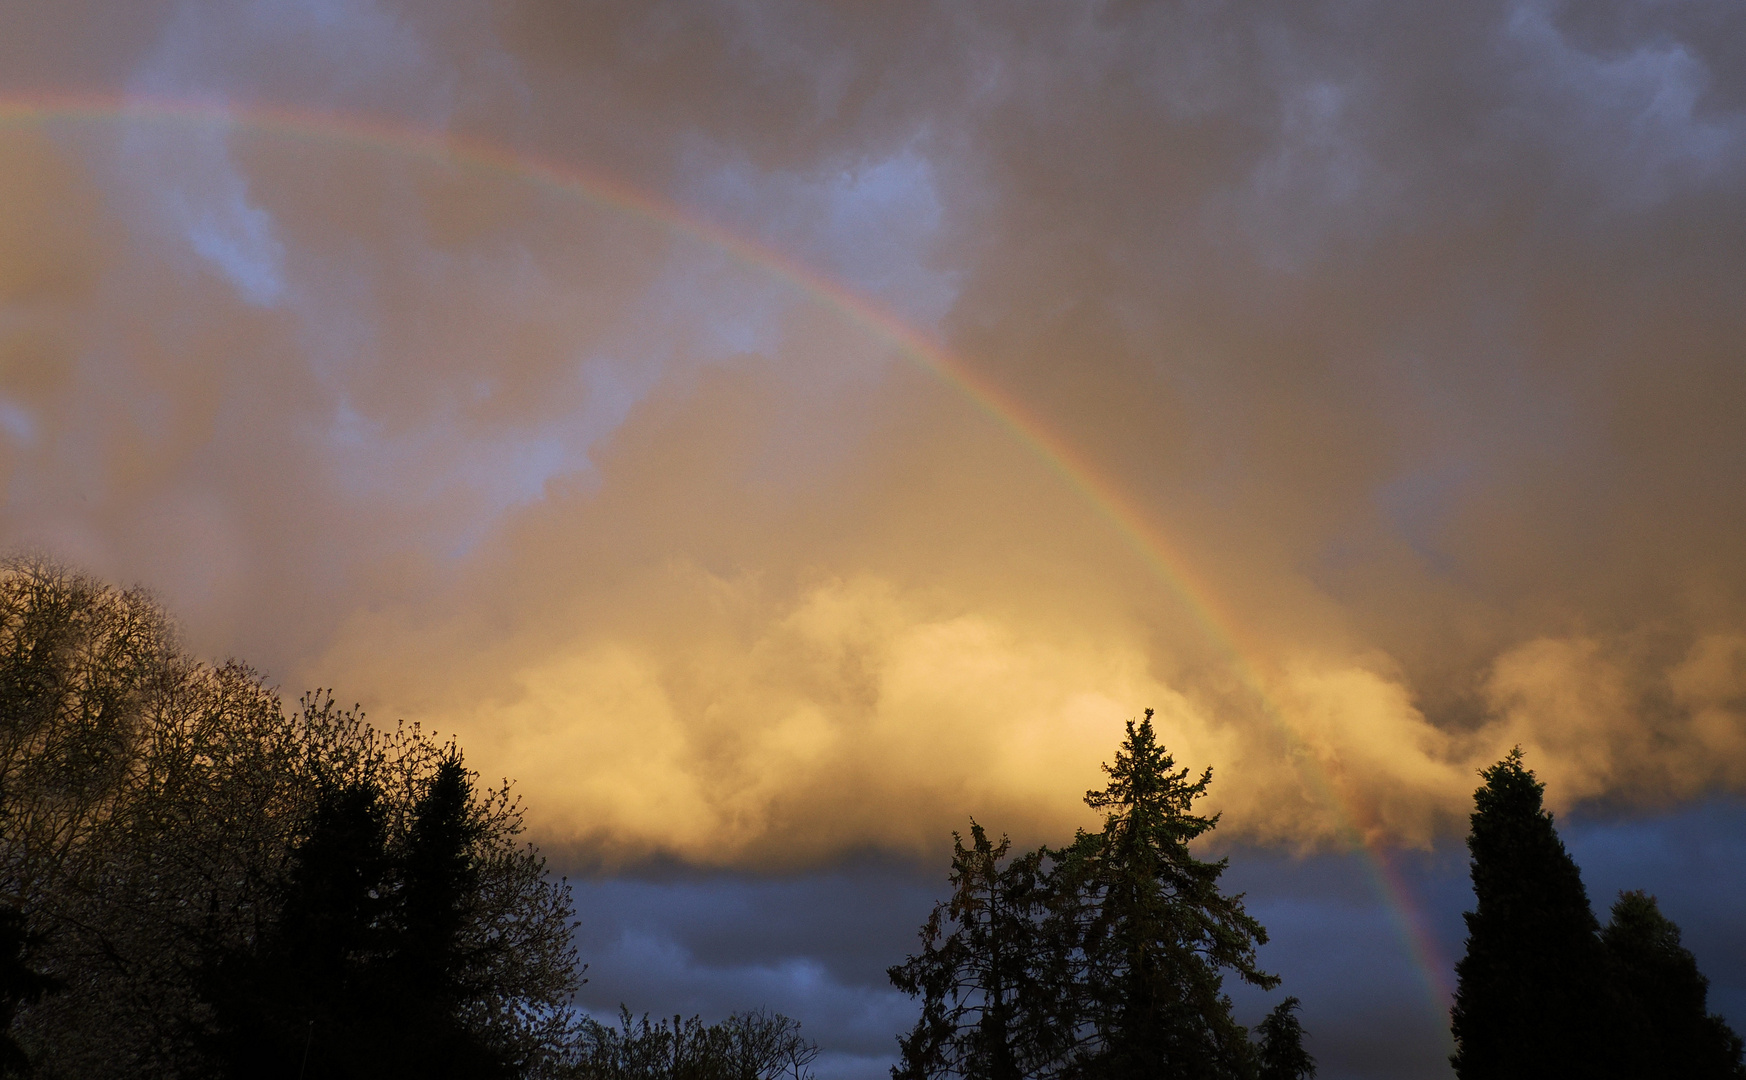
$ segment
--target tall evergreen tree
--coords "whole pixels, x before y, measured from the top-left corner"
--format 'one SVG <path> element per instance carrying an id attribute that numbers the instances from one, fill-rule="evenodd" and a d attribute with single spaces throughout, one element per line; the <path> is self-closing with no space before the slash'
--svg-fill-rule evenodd
<path id="1" fill-rule="evenodd" d="M 1271 990 L 1279 980 L 1257 967 L 1256 948 L 1267 940 L 1263 926 L 1244 911 L 1241 895 L 1225 896 L 1217 884 L 1228 862 L 1197 859 L 1188 845 L 1214 828 L 1218 819 L 1193 813 L 1194 803 L 1205 795 L 1212 779 L 1210 766 L 1194 780 L 1157 741 L 1149 708 L 1138 725 L 1130 720 L 1114 763 L 1105 765 L 1109 785 L 1085 795 L 1088 806 L 1106 811 L 1104 827 L 1096 834 L 1081 833 L 1061 855 L 1057 903 L 1073 911 L 1084 970 L 1078 981 L 1080 1019 L 1090 1037 L 1075 1063 L 1080 1075 L 1118 1080 L 1167 1076 L 1192 1080 L 1246 1076 L 1252 1067 L 1247 1031 L 1235 1021 L 1221 983 L 1226 969 L 1252 985 Z"/>
<path id="2" fill-rule="evenodd" d="M 1296 997 L 1288 997 L 1272 1010 L 1258 1026 L 1259 1044 L 1257 1048 L 1257 1080 L 1312 1080 L 1316 1070 L 1314 1059 L 1303 1046 L 1304 1031 L 1296 1013 L 1300 1003 Z"/>
<path id="3" fill-rule="evenodd" d="M 12 1021 L 19 1007 L 31 1004 L 60 987 L 58 981 L 37 970 L 32 962 L 31 952 L 39 939 L 29 931 L 22 911 L 10 906 L 0 905 L 0 1077 L 28 1075 L 30 1060 L 11 1032 Z"/>
<path id="4" fill-rule="evenodd" d="M 1460 1080 L 1537 1080 L 1561 1076 L 1602 1078 L 1624 1074 L 1617 1044 L 1618 1014 L 1609 988 L 1607 961 L 1578 867 L 1567 853 L 1542 802 L 1544 786 L 1525 765 L 1520 747 L 1481 774 L 1485 782 L 1476 792 L 1468 842 L 1476 909 L 1464 915 L 1469 932 L 1465 954 L 1456 966 L 1458 983 L 1451 1026 L 1457 1048 L 1451 1059 Z"/>
<path id="5" fill-rule="evenodd" d="M 1693 955 L 1681 944 L 1679 927 L 1662 915 L 1654 898 L 1640 891 L 1622 893 L 1612 908 L 1611 921 L 1601 935 L 1632 1024 L 1627 1029 L 1631 1075 L 1647 1080 L 1739 1080 L 1746 1077 L 1746 1066 L 1741 1065 L 1742 1040 L 1721 1017 L 1707 1011 L 1708 979 L 1700 973 Z"/>
<path id="6" fill-rule="evenodd" d="M 1197 859 L 1188 846 L 1218 823 L 1192 811 L 1211 783 L 1210 768 L 1193 780 L 1157 741 L 1149 709 L 1141 721 L 1128 723 L 1105 789 L 1086 793 L 1088 805 L 1106 811 L 1103 829 L 1093 835 L 1081 831 L 1065 850 L 1040 849 L 1008 860 L 1009 842 L 993 842 L 973 820 L 969 846 L 955 833 L 951 898 L 936 907 L 922 931 L 923 951 L 888 971 L 895 986 L 922 1000 L 922 1014 L 913 1031 L 899 1039 L 902 1055 L 893 1080 L 958 1077 L 994 1080 L 1120 1080 L 1166 1076 L 1188 1080 L 1304 1080 L 1315 1075 L 1314 1061 L 1303 1048 L 1296 998 L 1287 999 L 1260 1025 L 1258 1045 L 1235 1019 L 1222 983 L 1226 971 L 1267 990 L 1280 981 L 1257 967 L 1256 948 L 1267 940 L 1263 927 L 1243 910 L 1242 895 L 1226 896 L 1217 884 L 1228 863 Z"/>
<path id="7" fill-rule="evenodd" d="M 262 928 L 253 948 L 224 951 L 212 959 L 203 987 L 215 1017 L 210 1044 L 213 1060 L 225 1077 L 370 1077 L 374 1038 L 388 1026 L 373 969 L 382 950 L 388 864 L 385 826 L 379 793 L 373 784 L 357 783 L 327 790 L 318 805 L 306 839 L 297 847 L 286 878 L 276 923 Z"/>
<path id="8" fill-rule="evenodd" d="M 404 839 L 390 836 L 379 791 L 371 782 L 349 785 L 326 792 L 288 873 L 277 921 L 261 933 L 253 947 L 221 954 L 212 965 L 205 994 L 216 1016 L 211 1046 L 224 1074 L 231 1077 L 481 1079 L 509 1075 L 509 1067 L 468 1022 L 468 1013 L 490 989 L 475 980 L 477 958 L 463 934 L 478 875 L 471 853 L 475 832 L 471 783 L 459 757 L 450 750 L 417 802 Z"/>
<path id="9" fill-rule="evenodd" d="M 487 989 L 477 980 L 480 944 L 464 940 L 469 900 L 475 893 L 479 874 L 472 855 L 478 828 L 473 816 L 472 783 L 457 753 L 451 747 L 416 807 L 401 860 L 393 929 L 380 988 L 401 1034 L 397 1065 L 409 1077 L 462 1077 L 483 1079 L 506 1073 L 507 1067 L 466 1022 L 466 1013 Z"/>
<path id="10" fill-rule="evenodd" d="M 1047 889 L 1043 850 L 1028 852 L 1007 862 L 1010 840 L 991 841 L 982 826 L 972 821 L 970 847 L 955 832 L 950 899 L 937 906 L 922 931 L 923 950 L 887 973 L 895 987 L 922 1000 L 922 1014 L 911 1034 L 900 1038 L 901 1061 L 892 1071 L 896 1080 L 925 1080 L 946 1075 L 982 1080 L 1015 1080 L 1053 1073 L 1064 1058 L 1071 1032 L 1063 1007 L 1062 951 L 1051 943 L 1046 917 Z"/>

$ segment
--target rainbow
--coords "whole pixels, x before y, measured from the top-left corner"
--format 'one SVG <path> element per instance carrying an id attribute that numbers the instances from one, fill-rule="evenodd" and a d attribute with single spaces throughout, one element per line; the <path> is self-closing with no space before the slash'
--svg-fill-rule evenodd
<path id="1" fill-rule="evenodd" d="M 1118 534 L 1166 587 L 1186 605 L 1215 644 L 1230 657 L 1236 674 L 1296 752 L 1303 744 L 1272 699 L 1233 619 L 1168 535 L 1083 453 L 1066 440 L 1035 410 L 929 336 L 876 303 L 788 255 L 708 221 L 690 209 L 598 170 L 525 153 L 488 139 L 414 127 L 375 118 L 208 100 L 144 99 L 110 95 L 54 95 L 0 99 L 0 129 L 64 124 L 143 125 L 229 130 L 359 149 L 492 173 L 611 212 L 629 215 L 721 250 L 780 279 L 902 353 L 961 394 L 983 414 L 1028 449 Z M 1382 845 L 1354 824 L 1366 815 L 1339 794 L 1311 753 L 1295 753 L 1315 794 L 1341 813 L 1347 837 L 1362 854 L 1372 885 L 1382 900 L 1437 1012 L 1446 1010 L 1452 994 L 1449 965 L 1427 931 L 1425 918 Z"/>

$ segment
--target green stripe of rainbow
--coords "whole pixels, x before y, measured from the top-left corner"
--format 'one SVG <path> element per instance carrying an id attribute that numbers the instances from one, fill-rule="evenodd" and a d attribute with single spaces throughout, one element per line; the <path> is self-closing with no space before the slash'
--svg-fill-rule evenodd
<path id="1" fill-rule="evenodd" d="M 495 173 L 614 212 L 646 219 L 673 233 L 704 242 L 781 279 L 903 353 L 956 390 L 1033 454 L 1120 535 L 1164 586 L 1178 596 L 1231 661 L 1233 670 L 1297 752 L 1305 748 L 1270 696 L 1231 619 L 1170 538 L 1101 471 L 1030 407 L 927 335 L 870 300 L 787 255 L 710 222 L 685 207 L 599 171 L 526 154 L 483 138 L 407 127 L 371 118 L 201 100 L 143 99 L 96 95 L 56 95 L 0 98 L 0 128 L 57 124 L 138 124 L 236 130 L 355 147 Z M 1425 922 L 1381 847 L 1368 841 L 1353 823 L 1359 815 L 1339 794 L 1312 753 L 1293 753 L 1315 794 L 1340 813 L 1437 1012 L 1447 1008 L 1449 966 L 1424 928 Z"/>

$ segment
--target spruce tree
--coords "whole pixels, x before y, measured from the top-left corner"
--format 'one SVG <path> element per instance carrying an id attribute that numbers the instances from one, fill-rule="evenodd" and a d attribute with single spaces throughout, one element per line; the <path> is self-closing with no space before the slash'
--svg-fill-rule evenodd
<path id="1" fill-rule="evenodd" d="M 1746 1067 L 1741 1064 L 1742 1040 L 1721 1017 L 1707 1011 L 1708 979 L 1700 973 L 1693 955 L 1681 944 L 1679 927 L 1662 915 L 1654 898 L 1640 891 L 1620 893 L 1602 938 L 1630 1019 L 1627 1039 L 1631 1074 L 1646 1080 L 1739 1080 L 1746 1077 Z"/>
<path id="2" fill-rule="evenodd" d="M 1460 1080 L 1537 1080 L 1563 1076 L 1597 1078 L 1625 1075 L 1617 1045 L 1618 1013 L 1609 987 L 1607 960 L 1578 867 L 1567 853 L 1542 802 L 1544 786 L 1524 764 L 1520 747 L 1481 774 L 1485 782 L 1476 792 L 1468 845 L 1476 909 L 1464 915 L 1469 932 L 1465 954 L 1456 966 L 1458 985 L 1452 1013 L 1452 1029 L 1457 1048 L 1451 1059 Z"/>
<path id="3" fill-rule="evenodd" d="M 1094 835 L 1082 832 L 1061 855 L 1057 903 L 1073 911 L 1077 946 L 1085 968 L 1077 981 L 1079 1018 L 1089 1037 L 1075 1064 L 1080 1075 L 1110 1080 L 1167 1076 L 1192 1080 L 1246 1076 L 1253 1066 L 1247 1031 L 1232 1018 L 1231 1002 L 1221 989 L 1224 970 L 1251 984 L 1270 990 L 1279 980 L 1257 967 L 1256 948 L 1267 940 L 1264 928 L 1244 911 L 1241 895 L 1225 896 L 1217 884 L 1228 862 L 1197 859 L 1188 845 L 1214 828 L 1218 820 L 1192 812 L 1211 784 L 1210 766 L 1195 781 L 1156 740 L 1149 709 L 1140 723 L 1129 722 L 1105 789 L 1086 793 L 1087 805 L 1107 812 L 1103 829 Z"/>
<path id="4" fill-rule="evenodd" d="M 922 1001 L 922 1016 L 901 1043 L 893 1080 L 936 1080 L 945 1076 L 995 1080 L 1119 1080 L 1166 1077 L 1188 1080 L 1306 1080 L 1315 1074 L 1291 997 L 1260 1024 L 1258 1044 L 1235 1019 L 1222 983 L 1226 971 L 1267 990 L 1280 981 L 1257 967 L 1256 948 L 1267 941 L 1265 931 L 1243 908 L 1242 895 L 1223 895 L 1218 882 L 1228 863 L 1198 859 L 1188 846 L 1215 827 L 1217 819 L 1192 812 L 1212 781 L 1210 768 L 1193 779 L 1157 741 L 1149 709 L 1142 720 L 1128 723 L 1105 789 L 1086 793 L 1086 803 L 1107 813 L 1099 833 L 1080 832 L 1064 850 L 1044 848 L 1008 860 L 1008 841 L 993 842 L 973 820 L 969 846 L 955 833 L 951 898 L 937 906 L 922 931 L 923 951 L 888 971 L 894 985 Z"/>

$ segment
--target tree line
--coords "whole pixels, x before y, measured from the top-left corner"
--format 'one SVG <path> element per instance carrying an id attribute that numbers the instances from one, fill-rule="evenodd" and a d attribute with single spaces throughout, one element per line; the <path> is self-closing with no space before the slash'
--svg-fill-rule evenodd
<path id="1" fill-rule="evenodd" d="M 1069 845 L 1012 853 L 1009 839 L 994 840 L 972 820 L 969 843 L 955 833 L 950 897 L 936 908 L 921 931 L 922 950 L 888 972 L 893 985 L 921 1002 L 921 1017 L 901 1042 L 894 1080 L 978 1079 L 1122 1080 L 1173 1076 L 1191 1080 L 1301 1080 L 1315 1074 L 1293 996 L 1283 999 L 1252 1033 L 1234 1019 L 1224 973 L 1268 991 L 1281 981 L 1258 966 L 1256 949 L 1267 942 L 1266 930 L 1218 882 L 1229 863 L 1199 859 L 1189 846 L 1218 823 L 1193 809 L 1211 785 L 1211 767 L 1192 777 L 1158 742 L 1149 709 L 1138 723 L 1129 721 L 1104 788 L 1086 793 L 1086 805 L 1105 813 L 1098 832 L 1079 831 Z"/>
<path id="2" fill-rule="evenodd" d="M 922 950 L 888 972 L 893 985 L 921 1002 L 921 1018 L 905 1037 L 893 1080 L 1121 1080 L 1148 1077 L 1236 1080 L 1300 1080 L 1316 1074 L 1292 996 L 1284 999 L 1250 1033 L 1235 1021 L 1221 982 L 1226 973 L 1266 990 L 1279 980 L 1257 968 L 1256 947 L 1266 943 L 1265 929 L 1217 886 L 1227 862 L 1199 860 L 1188 847 L 1218 822 L 1192 811 L 1212 780 L 1209 768 L 1193 780 L 1156 741 L 1149 710 L 1138 724 L 1130 722 L 1104 789 L 1087 792 L 1086 804 L 1106 812 L 1102 830 L 1078 833 L 1071 844 L 1016 853 L 972 820 L 969 841 L 955 833 L 950 894 L 921 929 Z M 1468 839 L 1475 909 L 1465 915 L 1468 934 L 1450 1018 L 1458 1080 L 1746 1080 L 1742 1038 L 1707 1007 L 1708 981 L 1651 894 L 1622 891 L 1604 928 L 1593 915 L 1582 879 L 1543 805 L 1544 789 L 1517 749 L 1482 773 Z"/>
<path id="3" fill-rule="evenodd" d="M 1680 929 L 1660 912 L 1655 898 L 1642 891 L 1621 892 L 1603 929 L 1592 911 L 1580 873 L 1543 805 L 1544 788 L 1517 749 L 1483 773 L 1468 841 L 1476 909 L 1465 916 L 1469 937 L 1456 969 L 1458 985 L 1450 1021 L 1457 1048 L 1451 1059 L 1460 1080 L 1511 1080 L 1563 1076 L 1610 1080 L 1746 1080 L 1741 1037 L 1707 1007 L 1708 981 L 1681 942 Z"/>
<path id="4" fill-rule="evenodd" d="M 380 730 L 318 691 L 288 709 L 258 673 L 238 663 L 209 667 L 187 656 L 162 610 L 144 593 L 111 587 L 38 559 L 0 563 L 0 1078 L 561 1078 L 603 1080 L 809 1080 L 820 1051 L 788 1016 L 756 1009 L 707 1025 L 697 1017 L 593 1019 L 573 1004 L 580 981 L 570 889 L 523 835 L 522 812 L 507 783 L 483 787 L 457 747 L 409 726 Z M 954 833 L 948 894 L 922 926 L 920 951 L 888 970 L 892 984 L 919 1002 L 918 1022 L 899 1038 L 894 1080 L 1129 1080 L 1304 1080 L 1315 1075 L 1295 997 L 1285 997 L 1251 1030 L 1235 1020 L 1225 977 L 1271 992 L 1281 981 L 1258 966 L 1266 929 L 1219 885 L 1228 861 L 1201 859 L 1191 847 L 1219 822 L 1196 811 L 1213 775 L 1180 767 L 1158 739 L 1150 712 L 1128 723 L 1103 787 L 1084 796 L 1103 824 L 1061 846 L 1019 851 L 972 820 L 968 837 Z M 1451 1020 L 1461 1080 L 1540 1077 L 1746 1079 L 1741 1039 L 1706 1006 L 1708 983 L 1651 895 L 1622 893 L 1603 929 L 1542 801 L 1544 789 L 1517 751 L 1483 773 L 1468 841 L 1475 897 Z"/>

